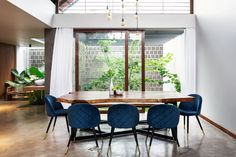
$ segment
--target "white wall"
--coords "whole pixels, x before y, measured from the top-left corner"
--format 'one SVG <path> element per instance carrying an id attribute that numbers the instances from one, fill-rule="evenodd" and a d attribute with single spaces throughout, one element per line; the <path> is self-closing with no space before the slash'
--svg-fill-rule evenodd
<path id="1" fill-rule="evenodd" d="M 52 19 L 55 12 L 55 5 L 50 1 L 52 0 L 7 0 L 11 3 L 21 9 L 28 13 L 49 26 L 51 25 Z"/>
<path id="2" fill-rule="evenodd" d="M 235 99 L 236 95 L 236 69 L 235 71 L 236 63 L 236 0 L 226 0 L 222 1 L 210 0 L 195 0 L 195 12 L 197 16 L 197 23 L 196 21 L 197 32 L 197 90 L 203 97 L 203 107 L 202 114 L 206 116 L 215 122 L 235 133 L 236 133 L 236 103 Z"/>
<path id="3" fill-rule="evenodd" d="M 53 20 L 53 26 L 56 27 L 70 27 L 90 29 L 93 28 L 104 28 L 108 29 L 121 28 L 136 28 L 136 20 L 133 14 L 129 14 L 124 16 L 125 21 L 127 26 L 123 27 L 121 25 L 121 14 L 115 14 L 114 13 L 112 21 L 108 21 L 106 17 L 106 14 L 55 14 Z M 139 15 L 139 28 L 149 29 L 166 28 L 182 28 L 195 27 L 195 15 L 162 15 L 158 14 L 154 15 L 146 14 L 141 14 L 143 15 Z"/>

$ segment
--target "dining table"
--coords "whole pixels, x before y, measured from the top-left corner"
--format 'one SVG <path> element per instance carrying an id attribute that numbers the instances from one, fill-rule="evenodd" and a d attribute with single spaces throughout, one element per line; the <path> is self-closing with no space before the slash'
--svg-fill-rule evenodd
<path id="1" fill-rule="evenodd" d="M 79 91 L 75 92 L 70 92 L 57 98 L 57 101 L 60 102 L 73 104 L 78 103 L 87 103 L 92 104 L 98 107 L 108 107 L 113 104 L 116 103 L 129 103 L 133 104 L 138 107 L 142 107 L 149 106 L 156 103 L 170 103 L 175 104 L 178 102 L 185 102 L 192 101 L 193 97 L 182 94 L 183 93 L 164 91 L 124 91 L 122 95 L 109 95 L 109 91 Z"/>
<path id="2" fill-rule="evenodd" d="M 193 101 L 194 97 L 189 96 L 178 92 L 166 91 L 124 91 L 122 95 L 109 95 L 109 91 L 78 91 L 74 92 L 70 92 L 57 98 L 58 103 L 59 102 L 66 103 L 72 104 L 70 105 L 88 103 L 94 105 L 99 108 L 107 108 L 111 106 L 111 105 L 123 103 L 128 104 L 130 104 L 140 108 L 145 108 L 150 107 L 154 105 L 161 104 L 172 104 L 176 106 L 177 106 L 178 102 L 188 102 Z M 173 140 L 173 137 L 171 136 L 155 133 L 154 136 L 155 137 L 164 139 Z M 132 130 L 121 130 L 123 131 L 118 131 L 113 134 L 115 135 L 127 135 L 132 133 Z M 137 133 L 145 135 L 147 134 L 147 128 L 139 128 L 141 129 L 137 129 Z M 76 137 L 76 140 L 92 139 L 95 136 L 89 135 L 88 136 Z M 102 137 L 106 137 L 110 136 L 110 132 L 101 131 L 101 135 Z M 145 119 L 144 121 L 140 121 L 140 124 L 146 124 L 146 123 Z M 103 123 L 107 123 L 105 120 L 101 122 Z"/>

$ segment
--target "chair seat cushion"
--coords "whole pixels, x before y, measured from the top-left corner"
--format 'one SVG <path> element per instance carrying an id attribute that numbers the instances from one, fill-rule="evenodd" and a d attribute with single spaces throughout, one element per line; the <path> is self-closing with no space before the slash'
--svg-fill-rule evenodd
<path id="1" fill-rule="evenodd" d="M 56 110 L 55 112 L 56 116 L 66 116 L 67 114 L 67 109 L 62 109 L 60 110 Z"/>
<path id="2" fill-rule="evenodd" d="M 190 111 L 179 109 L 180 113 L 180 115 L 191 116 L 198 115 L 196 111 Z"/>

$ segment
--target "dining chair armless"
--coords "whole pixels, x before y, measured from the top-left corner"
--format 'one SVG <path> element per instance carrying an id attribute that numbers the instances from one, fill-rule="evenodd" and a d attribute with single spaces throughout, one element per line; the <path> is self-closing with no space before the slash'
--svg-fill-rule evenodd
<path id="1" fill-rule="evenodd" d="M 100 113 L 97 107 L 93 105 L 89 104 L 74 104 L 68 108 L 68 115 L 69 125 L 71 128 L 71 134 L 67 145 L 67 149 L 66 153 L 67 153 L 71 142 L 72 141 L 75 139 L 78 127 L 80 129 L 93 129 L 93 132 L 95 140 L 96 145 L 98 148 L 98 145 L 95 127 L 97 127 L 101 137 L 101 131 L 99 125 L 101 120 L 100 119 Z"/>
<path id="2" fill-rule="evenodd" d="M 149 146 L 151 146 L 154 133 L 155 129 L 164 129 L 169 128 L 171 129 L 173 138 L 176 142 L 179 147 L 179 144 L 177 136 L 177 126 L 179 122 L 179 116 L 180 114 L 178 108 L 172 105 L 166 104 L 162 105 L 156 105 L 151 107 L 148 112 L 147 117 L 147 122 L 149 126 L 148 128 L 148 132 L 146 136 L 146 142 L 148 137 L 150 129 L 152 128 L 152 132 L 150 141 Z"/>
<path id="3" fill-rule="evenodd" d="M 132 128 L 133 134 L 135 138 L 137 148 L 139 146 L 137 137 L 136 128 L 136 127 L 139 122 L 139 112 L 137 108 L 137 107 L 131 105 L 125 104 L 118 104 L 110 107 L 109 106 L 108 113 L 108 123 L 111 127 L 111 133 L 109 143 L 109 148 L 110 148 L 114 132 L 115 128 Z"/>
<path id="4" fill-rule="evenodd" d="M 191 116 L 195 116 L 201 129 L 204 135 L 204 132 L 198 116 L 199 116 L 201 112 L 202 102 L 202 97 L 200 95 L 196 94 L 190 94 L 189 96 L 195 97 L 194 98 L 194 100 L 190 102 L 181 102 L 179 106 L 180 115 L 182 115 L 184 119 L 184 129 L 185 127 L 185 117 L 187 117 L 187 133 L 189 133 L 189 117 Z"/>
<path id="5" fill-rule="evenodd" d="M 53 128 L 53 132 L 54 130 L 57 119 L 57 117 L 63 116 L 64 118 L 65 116 L 66 121 L 67 129 L 69 133 L 69 128 L 67 116 L 67 109 L 64 109 L 61 103 L 56 101 L 56 98 L 54 96 L 48 95 L 43 99 L 45 99 L 46 111 L 47 115 L 50 117 L 51 117 L 47 127 L 45 139 L 46 139 L 48 132 L 50 128 L 51 124 L 53 120 L 53 118 L 55 118 L 54 121 Z"/>

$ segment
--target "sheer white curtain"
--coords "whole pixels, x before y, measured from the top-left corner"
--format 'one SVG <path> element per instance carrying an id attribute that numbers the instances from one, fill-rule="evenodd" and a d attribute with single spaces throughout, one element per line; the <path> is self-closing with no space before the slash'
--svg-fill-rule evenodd
<path id="1" fill-rule="evenodd" d="M 174 54 L 174 59 L 172 63 L 168 65 L 168 69 L 174 73 L 177 73 L 180 79 L 181 85 L 181 92 L 185 94 L 195 93 L 196 91 L 196 48 L 195 29 L 193 28 L 186 28 L 183 34 L 176 37 L 165 44 L 164 43 L 163 53 L 164 55 L 170 52 Z M 164 84 L 163 89 L 165 91 L 174 91 L 175 89 L 173 85 L 171 84 Z"/>
<path id="2" fill-rule="evenodd" d="M 21 72 L 27 68 L 29 67 L 29 47 L 17 47 L 17 54 L 16 69 L 20 72 Z"/>
<path id="3" fill-rule="evenodd" d="M 185 79 L 182 88 L 182 92 L 186 94 L 195 93 L 196 93 L 196 32 L 195 28 L 187 28 L 184 30 L 185 40 L 185 49 L 184 53 L 185 59 L 184 65 L 185 63 L 185 67 L 184 72 L 185 70 L 184 77 Z"/>
<path id="4" fill-rule="evenodd" d="M 72 72 L 73 68 L 72 63 L 73 65 L 72 57 L 74 49 L 74 45 L 73 30 L 72 28 L 57 28 L 55 36 L 53 54 L 51 73 L 50 88 L 50 95 L 57 97 L 61 96 L 68 93 L 72 91 Z"/>

